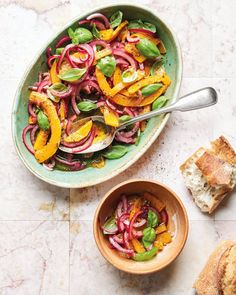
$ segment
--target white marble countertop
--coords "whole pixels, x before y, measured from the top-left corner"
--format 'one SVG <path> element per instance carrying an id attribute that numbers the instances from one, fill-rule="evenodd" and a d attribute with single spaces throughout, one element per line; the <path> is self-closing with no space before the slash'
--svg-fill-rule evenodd
<path id="1" fill-rule="evenodd" d="M 220 100 L 217 106 L 192 113 L 174 114 L 159 138 L 142 158 L 125 172 L 111 180 L 95 187 L 80 190 L 79 194 L 73 191 L 69 198 L 69 190 L 53 187 L 35 178 L 23 165 L 15 153 L 10 132 L 10 116 L 13 97 L 20 78 L 38 48 L 69 20 L 82 12 L 99 4 L 98 0 L 85 1 L 79 0 L 0 0 L 0 87 L 1 91 L 0 108 L 0 238 L 0 295 L 52 295 L 135 294 L 185 295 L 194 294 L 192 285 L 207 257 L 219 240 L 229 238 L 236 239 L 236 192 L 231 194 L 211 217 L 201 213 L 194 205 L 183 183 L 178 167 L 195 149 L 220 135 L 224 134 L 236 149 L 236 103 L 235 99 L 236 67 L 235 51 L 236 39 L 235 22 L 236 0 L 166 0 L 162 1 L 150 0 L 129 0 L 129 3 L 141 3 L 150 7 L 174 28 L 182 45 L 184 64 L 184 71 L 181 95 L 207 85 L 215 86 L 220 91 Z M 92 220 L 95 208 L 103 194 L 114 185 L 130 177 L 140 177 L 162 181 L 170 186 L 179 194 L 187 209 L 190 221 L 189 237 L 183 252 L 172 265 L 159 273 L 143 277 L 132 276 L 115 269 L 105 261 L 96 248 L 92 234 Z M 103 3 L 122 2 L 104 0 Z"/>

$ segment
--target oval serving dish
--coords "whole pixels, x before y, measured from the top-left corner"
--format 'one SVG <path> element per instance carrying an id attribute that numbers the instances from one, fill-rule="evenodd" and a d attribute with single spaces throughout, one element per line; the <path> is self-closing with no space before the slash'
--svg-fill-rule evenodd
<path id="1" fill-rule="evenodd" d="M 58 170 L 49 171 L 37 162 L 33 155 L 30 154 L 24 145 L 21 137 L 22 131 L 28 120 L 27 106 L 29 94 L 28 85 L 33 84 L 37 77 L 39 71 L 47 70 L 45 52 L 48 46 L 54 47 L 58 40 L 65 35 L 69 27 L 76 28 L 79 20 L 85 18 L 92 13 L 99 12 L 104 14 L 109 17 L 117 10 L 123 11 L 125 20 L 138 19 L 147 20 L 157 26 L 157 33 L 164 43 L 167 50 L 166 58 L 164 65 L 167 73 L 170 77 L 172 82 L 166 93 L 171 103 L 177 99 L 182 76 L 182 64 L 181 53 L 178 41 L 175 35 L 165 23 L 151 11 L 144 7 L 125 4 L 107 6 L 89 11 L 85 14 L 81 15 L 66 26 L 55 38 L 45 45 L 44 49 L 39 53 L 37 57 L 29 67 L 22 80 L 17 90 L 14 102 L 12 114 L 12 131 L 13 139 L 17 152 L 25 165 L 34 175 L 48 183 L 62 187 L 75 188 L 79 188 L 91 186 L 107 180 L 115 176 L 125 170 L 143 155 L 145 151 L 149 148 L 158 136 L 164 127 L 170 115 L 162 116 L 149 120 L 146 130 L 142 134 L 139 144 L 130 146 L 129 151 L 126 155 L 119 159 L 115 160 L 107 160 L 105 165 L 102 169 L 88 168 L 84 170 L 75 172 L 66 172 Z"/>

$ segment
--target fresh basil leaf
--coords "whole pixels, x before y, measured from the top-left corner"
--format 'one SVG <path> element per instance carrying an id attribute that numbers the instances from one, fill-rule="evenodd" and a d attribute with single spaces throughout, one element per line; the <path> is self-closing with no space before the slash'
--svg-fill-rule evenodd
<path id="1" fill-rule="evenodd" d="M 142 88 L 141 92 L 143 96 L 147 96 L 153 93 L 162 87 L 162 84 L 160 83 L 156 83 L 154 84 L 150 84 Z"/>
<path id="2" fill-rule="evenodd" d="M 119 26 L 122 21 L 123 13 L 120 11 L 115 12 L 111 17 L 110 20 L 110 24 L 112 28 L 117 28 L 115 27 Z"/>
<path id="3" fill-rule="evenodd" d="M 153 227 L 153 228 L 157 226 L 158 222 L 158 217 L 156 213 L 151 210 L 149 210 L 148 213 L 148 225 L 149 227 Z"/>
<path id="4" fill-rule="evenodd" d="M 165 105 L 168 100 L 168 99 L 167 97 L 163 95 L 163 96 L 158 97 L 153 103 L 152 106 L 152 110 L 154 110 L 159 109 Z"/>
<path id="5" fill-rule="evenodd" d="M 150 247 L 152 243 L 153 242 L 146 241 L 142 236 L 142 242 L 144 246 L 146 249 Z"/>
<path id="6" fill-rule="evenodd" d="M 93 36 L 91 32 L 87 29 L 82 27 L 77 28 L 74 32 L 75 35 L 78 39 L 79 43 L 86 43 L 92 40 L 93 40 Z"/>
<path id="7" fill-rule="evenodd" d="M 138 261 L 147 261 L 151 259 L 156 255 L 158 251 L 157 247 L 153 247 L 152 249 L 143 253 L 137 253 L 133 256 L 132 257 L 133 260 Z"/>
<path id="8" fill-rule="evenodd" d="M 77 105 L 80 111 L 84 112 L 88 112 L 90 111 L 98 108 L 96 104 L 92 102 L 88 101 L 82 101 L 77 104 Z"/>
<path id="9" fill-rule="evenodd" d="M 49 89 L 52 89 L 59 92 L 63 92 L 67 90 L 68 88 L 65 84 L 61 83 L 57 82 L 59 83 L 55 83 L 50 86 Z"/>
<path id="10" fill-rule="evenodd" d="M 140 53 L 146 57 L 152 59 L 158 57 L 160 54 L 160 52 L 155 43 L 146 38 L 142 38 L 136 46 Z"/>
<path id="11" fill-rule="evenodd" d="M 106 77 L 111 77 L 113 74 L 115 70 L 116 66 L 116 61 L 114 57 L 115 56 L 107 56 L 102 58 L 97 62 L 97 66 L 102 72 Z"/>
<path id="12" fill-rule="evenodd" d="M 124 115 L 119 118 L 119 122 L 122 123 L 129 121 L 132 117 L 128 115 Z"/>
<path id="13" fill-rule="evenodd" d="M 100 39 L 100 35 L 98 30 L 94 24 L 93 23 L 92 32 L 93 36 L 97 39 Z"/>
<path id="14" fill-rule="evenodd" d="M 138 19 L 139 20 L 134 20 L 129 22 L 128 29 L 145 29 L 150 31 L 154 33 L 156 33 L 156 29 L 155 25 L 152 24 L 148 22 L 143 22 L 142 20 Z"/>
<path id="15" fill-rule="evenodd" d="M 145 242 L 150 242 L 150 243 L 154 242 L 156 238 L 156 234 L 154 229 L 152 227 L 148 227 L 144 229 L 143 232 L 143 240 L 147 241 Z"/>
<path id="16" fill-rule="evenodd" d="M 129 22 L 128 27 L 128 29 L 143 28 L 143 23 L 140 19 L 138 20 L 134 20 Z"/>
<path id="17" fill-rule="evenodd" d="M 68 69 L 69 70 L 63 72 L 62 74 L 58 75 L 59 78 L 65 81 L 72 82 L 79 80 L 85 73 L 86 72 L 86 68 L 72 68 Z"/>
<path id="18" fill-rule="evenodd" d="M 106 222 L 104 223 L 103 228 L 103 232 L 104 234 L 108 234 L 115 233 L 118 229 L 116 223 L 115 217 L 114 216 L 110 216 L 112 217 L 108 218 Z"/>
<path id="19" fill-rule="evenodd" d="M 112 147 L 112 148 L 103 153 L 103 155 L 105 158 L 112 159 L 118 159 L 125 155 L 128 151 L 128 148 L 126 146 L 120 145 L 115 145 L 113 146 Z"/>
<path id="20" fill-rule="evenodd" d="M 156 33 L 156 26 L 148 22 L 143 22 L 143 28 L 150 31 L 154 33 Z"/>
<path id="21" fill-rule="evenodd" d="M 42 110 L 40 110 L 37 114 L 37 120 L 39 127 L 43 130 L 48 130 L 50 127 L 49 121 L 47 116 L 46 116 Z"/>
<path id="22" fill-rule="evenodd" d="M 61 48 L 56 48 L 56 52 L 54 52 L 58 55 L 60 55 L 64 49 L 64 47 L 59 47 Z"/>
<path id="23" fill-rule="evenodd" d="M 80 43 L 86 43 L 92 40 L 93 40 L 93 36 L 91 32 L 87 29 L 82 27 L 78 27 L 74 32 L 70 27 L 68 30 L 68 34 L 72 41 L 72 43 L 76 45 Z"/>

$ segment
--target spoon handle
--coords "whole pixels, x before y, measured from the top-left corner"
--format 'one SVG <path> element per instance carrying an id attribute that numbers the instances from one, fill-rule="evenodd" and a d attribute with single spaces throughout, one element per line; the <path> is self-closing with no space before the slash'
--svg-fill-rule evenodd
<path id="1" fill-rule="evenodd" d="M 214 88 L 210 87 L 206 87 L 193 92 L 186 95 L 182 97 L 176 102 L 164 108 L 152 111 L 148 113 L 135 117 L 124 123 L 116 130 L 118 131 L 125 128 L 127 126 L 135 123 L 138 122 L 149 119 L 158 115 L 164 114 L 165 113 L 169 113 L 173 111 L 188 111 L 207 107 L 216 104 L 218 99 L 216 90 Z"/>

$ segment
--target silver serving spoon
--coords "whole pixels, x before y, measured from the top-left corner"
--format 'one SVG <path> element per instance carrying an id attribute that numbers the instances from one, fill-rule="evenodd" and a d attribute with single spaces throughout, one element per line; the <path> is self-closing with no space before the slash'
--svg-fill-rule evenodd
<path id="1" fill-rule="evenodd" d="M 216 90 L 211 87 L 206 87 L 193 92 L 186 95 L 182 97 L 174 103 L 168 106 L 161 109 L 155 110 L 133 118 L 126 122 L 121 124 L 118 128 L 114 128 L 106 125 L 103 116 L 93 116 L 82 119 L 76 122 L 72 125 L 72 129 L 74 130 L 87 121 L 91 120 L 100 124 L 104 124 L 104 128 L 106 129 L 106 137 L 102 140 L 98 142 L 93 144 L 87 149 L 81 152 L 78 152 L 78 154 L 90 153 L 105 149 L 107 147 L 111 144 L 114 139 L 116 132 L 120 131 L 130 125 L 140 121 L 146 120 L 151 118 L 165 113 L 169 113 L 175 111 L 188 111 L 207 107 L 216 104 L 218 99 Z M 71 153 L 72 149 L 60 145 L 59 149 L 65 152 Z"/>

